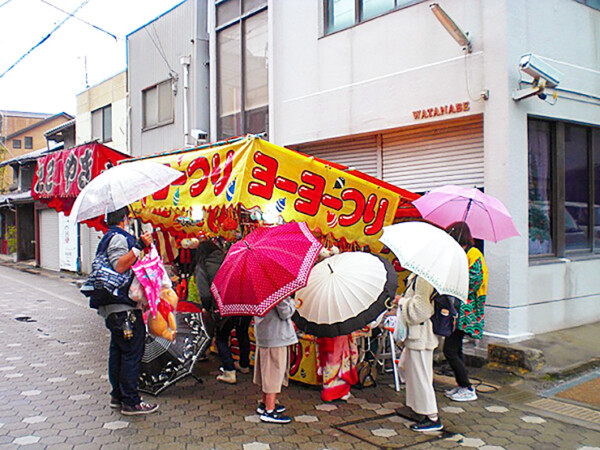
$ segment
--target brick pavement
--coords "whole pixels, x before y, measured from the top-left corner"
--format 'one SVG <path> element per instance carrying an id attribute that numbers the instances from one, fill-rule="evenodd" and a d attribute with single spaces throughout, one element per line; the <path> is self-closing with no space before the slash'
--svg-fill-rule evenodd
<path id="1" fill-rule="evenodd" d="M 234 386 L 219 384 L 214 380 L 216 360 L 199 364 L 199 374 L 205 382 L 199 383 L 190 377 L 171 387 L 158 397 L 160 412 L 146 417 L 126 417 L 109 408 L 106 369 L 108 336 L 100 318 L 89 309 L 73 284 L 55 277 L 27 274 L 0 265 L 0 447 L 53 448 L 115 448 L 283 449 L 359 449 L 397 447 L 415 444 L 415 448 L 546 449 L 579 449 L 600 447 L 600 432 L 527 412 L 488 395 L 473 403 L 456 404 L 438 395 L 442 419 L 450 434 L 441 437 L 418 435 L 407 430 L 408 420 L 395 413 L 396 408 L 402 414 L 403 394 L 396 394 L 385 382 L 374 388 L 356 392 L 351 401 L 322 405 L 319 390 L 293 384 L 280 396 L 295 422 L 286 426 L 261 424 L 253 410 L 260 392 L 251 383 L 251 375 L 240 376 L 240 382 Z M 30 317 L 29 321 L 18 321 L 16 317 Z"/>

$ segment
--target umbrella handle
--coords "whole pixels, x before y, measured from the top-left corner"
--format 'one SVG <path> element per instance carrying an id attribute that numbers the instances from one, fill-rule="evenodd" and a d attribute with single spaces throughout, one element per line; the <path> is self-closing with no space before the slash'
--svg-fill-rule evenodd
<path id="1" fill-rule="evenodd" d="M 461 228 L 458 239 L 459 242 L 460 240 L 466 224 L 466 220 L 473 201 L 473 199 L 469 199 L 465 213 L 463 217 Z"/>
<path id="2" fill-rule="evenodd" d="M 133 216 L 134 220 L 139 221 L 141 221 L 131 206 L 132 205 L 129 205 L 127 206 L 129 211 Z M 139 235 L 140 227 L 136 227 Z M 139 236 L 135 236 L 138 238 L 139 238 Z"/>

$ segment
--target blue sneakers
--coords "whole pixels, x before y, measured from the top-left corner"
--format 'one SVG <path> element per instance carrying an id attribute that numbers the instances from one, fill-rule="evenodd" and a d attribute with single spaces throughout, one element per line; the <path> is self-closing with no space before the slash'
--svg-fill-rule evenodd
<path id="1" fill-rule="evenodd" d="M 256 410 L 257 414 L 261 415 L 265 414 L 266 410 L 266 405 L 262 402 L 260 402 L 259 405 Z M 274 411 L 279 414 L 280 414 L 286 411 L 286 410 L 285 406 L 276 403 Z"/>
<path id="2" fill-rule="evenodd" d="M 410 426 L 410 430 L 418 432 L 426 432 L 439 431 L 443 430 L 443 426 L 440 419 L 436 421 L 432 421 L 428 418 L 426 418 L 421 421 L 417 423 Z"/>
<path id="3" fill-rule="evenodd" d="M 284 424 L 288 424 L 293 420 L 288 416 L 286 416 L 276 412 L 277 411 L 266 412 L 265 410 L 264 414 L 260 414 L 260 420 L 267 423 Z"/>

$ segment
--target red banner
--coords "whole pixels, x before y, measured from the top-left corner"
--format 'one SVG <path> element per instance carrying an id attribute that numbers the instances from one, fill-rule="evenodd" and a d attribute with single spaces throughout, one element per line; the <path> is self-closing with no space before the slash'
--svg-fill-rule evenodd
<path id="1" fill-rule="evenodd" d="M 31 190 L 33 198 L 47 204 L 55 210 L 69 214 L 76 197 L 89 182 L 105 170 L 115 165 L 121 160 L 130 157 L 99 143 L 94 142 L 69 149 L 51 153 L 38 159 L 36 170 L 34 174 Z M 90 224 L 98 229 L 98 224 Z"/>

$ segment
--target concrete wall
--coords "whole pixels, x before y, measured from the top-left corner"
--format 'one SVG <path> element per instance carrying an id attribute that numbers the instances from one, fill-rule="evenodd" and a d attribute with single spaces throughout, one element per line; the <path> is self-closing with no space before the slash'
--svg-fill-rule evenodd
<path id="1" fill-rule="evenodd" d="M 527 116 L 537 116 L 578 122 L 585 124 L 600 125 L 600 101 L 563 91 L 587 94 L 600 98 L 600 12 L 573 1 L 561 0 L 507 0 L 501 7 L 504 11 L 490 9 L 489 23 L 502 16 L 506 17 L 506 68 L 505 84 L 511 92 L 519 82 L 518 61 L 523 53 L 532 52 L 540 56 L 565 75 L 556 92 L 560 97 L 554 106 L 535 97 L 518 102 L 508 101 L 505 113 L 490 121 L 489 128 L 495 128 L 495 135 L 486 146 L 486 167 L 490 172 L 485 184 L 490 193 L 501 197 L 513 215 L 521 236 L 498 245 L 491 257 L 495 265 L 506 269 L 507 281 L 496 280 L 490 291 L 490 303 L 494 305 L 511 307 L 509 314 L 488 308 L 491 327 L 517 339 L 530 333 L 535 334 L 592 322 L 600 320 L 600 286 L 595 275 L 600 272 L 600 261 L 598 257 L 555 259 L 547 264 L 530 263 L 527 254 L 528 237 L 527 156 Z M 493 153 L 503 151 L 507 153 L 504 164 L 494 158 Z M 496 126 L 505 123 L 500 116 L 509 117 L 507 125 Z M 502 326 L 496 323 L 496 318 L 502 318 Z"/>
<path id="2" fill-rule="evenodd" d="M 209 130 L 208 77 L 208 35 L 206 29 L 207 0 L 187 0 L 143 27 L 127 36 L 129 104 L 131 114 L 130 131 L 132 155 L 145 155 L 183 147 L 185 130 L 184 117 L 184 72 L 180 57 L 191 56 L 188 106 L 189 110 L 189 120 L 188 129 L 198 129 Z M 142 130 L 142 90 L 169 79 L 176 91 L 174 99 L 174 119 L 172 123 L 146 130 Z M 164 53 L 165 59 L 160 55 Z"/>
<path id="3" fill-rule="evenodd" d="M 271 127 L 270 134 L 275 142 L 283 145 L 392 128 L 415 123 L 412 111 L 428 107 L 469 100 L 464 73 L 465 61 L 461 49 L 440 25 L 430 11 L 427 2 L 393 12 L 328 36 L 322 36 L 320 2 L 271 2 L 269 12 L 273 19 L 273 96 L 270 106 Z M 452 17 L 474 36 L 481 36 L 481 8 L 478 0 L 452 2 Z M 482 80 L 483 53 L 481 39 L 474 39 L 474 49 L 467 61 L 470 88 L 475 97 L 483 87 Z M 483 112 L 483 102 L 472 102 L 472 113 Z"/>
<path id="4" fill-rule="evenodd" d="M 530 263 L 528 253 L 528 208 L 527 117 L 533 115 L 600 125 L 600 102 L 580 95 L 584 93 L 600 98 L 600 12 L 570 0 L 441 0 L 440 4 L 472 39 L 473 52 L 465 58 L 460 48 L 431 13 L 427 2 L 422 2 L 327 36 L 322 35 L 322 2 L 269 1 L 270 47 L 270 138 L 276 144 L 287 145 L 414 125 L 413 110 L 462 101 L 471 101 L 471 114 L 484 113 L 485 191 L 503 201 L 511 213 L 521 236 L 498 243 L 486 243 L 485 252 L 490 272 L 486 329 L 492 337 L 508 340 L 519 340 L 533 334 L 600 320 L 600 285 L 593 276 L 581 275 L 600 271 L 600 257 L 574 262 L 558 260 L 542 266 Z M 557 91 L 558 101 L 554 107 L 536 97 L 518 102 L 511 100 L 511 92 L 519 87 L 519 58 L 529 51 L 541 56 L 565 74 L 560 87 L 574 92 Z M 489 89 L 489 101 L 480 100 L 480 92 Z"/>
<path id="5" fill-rule="evenodd" d="M 124 153 L 128 153 L 127 132 L 128 132 L 127 111 L 127 75 L 125 71 L 119 73 L 99 84 L 88 89 L 77 96 L 76 135 L 76 143 L 81 144 L 92 140 L 92 134 L 91 113 L 99 108 L 112 104 L 112 141 L 106 142 L 107 146 Z"/>

